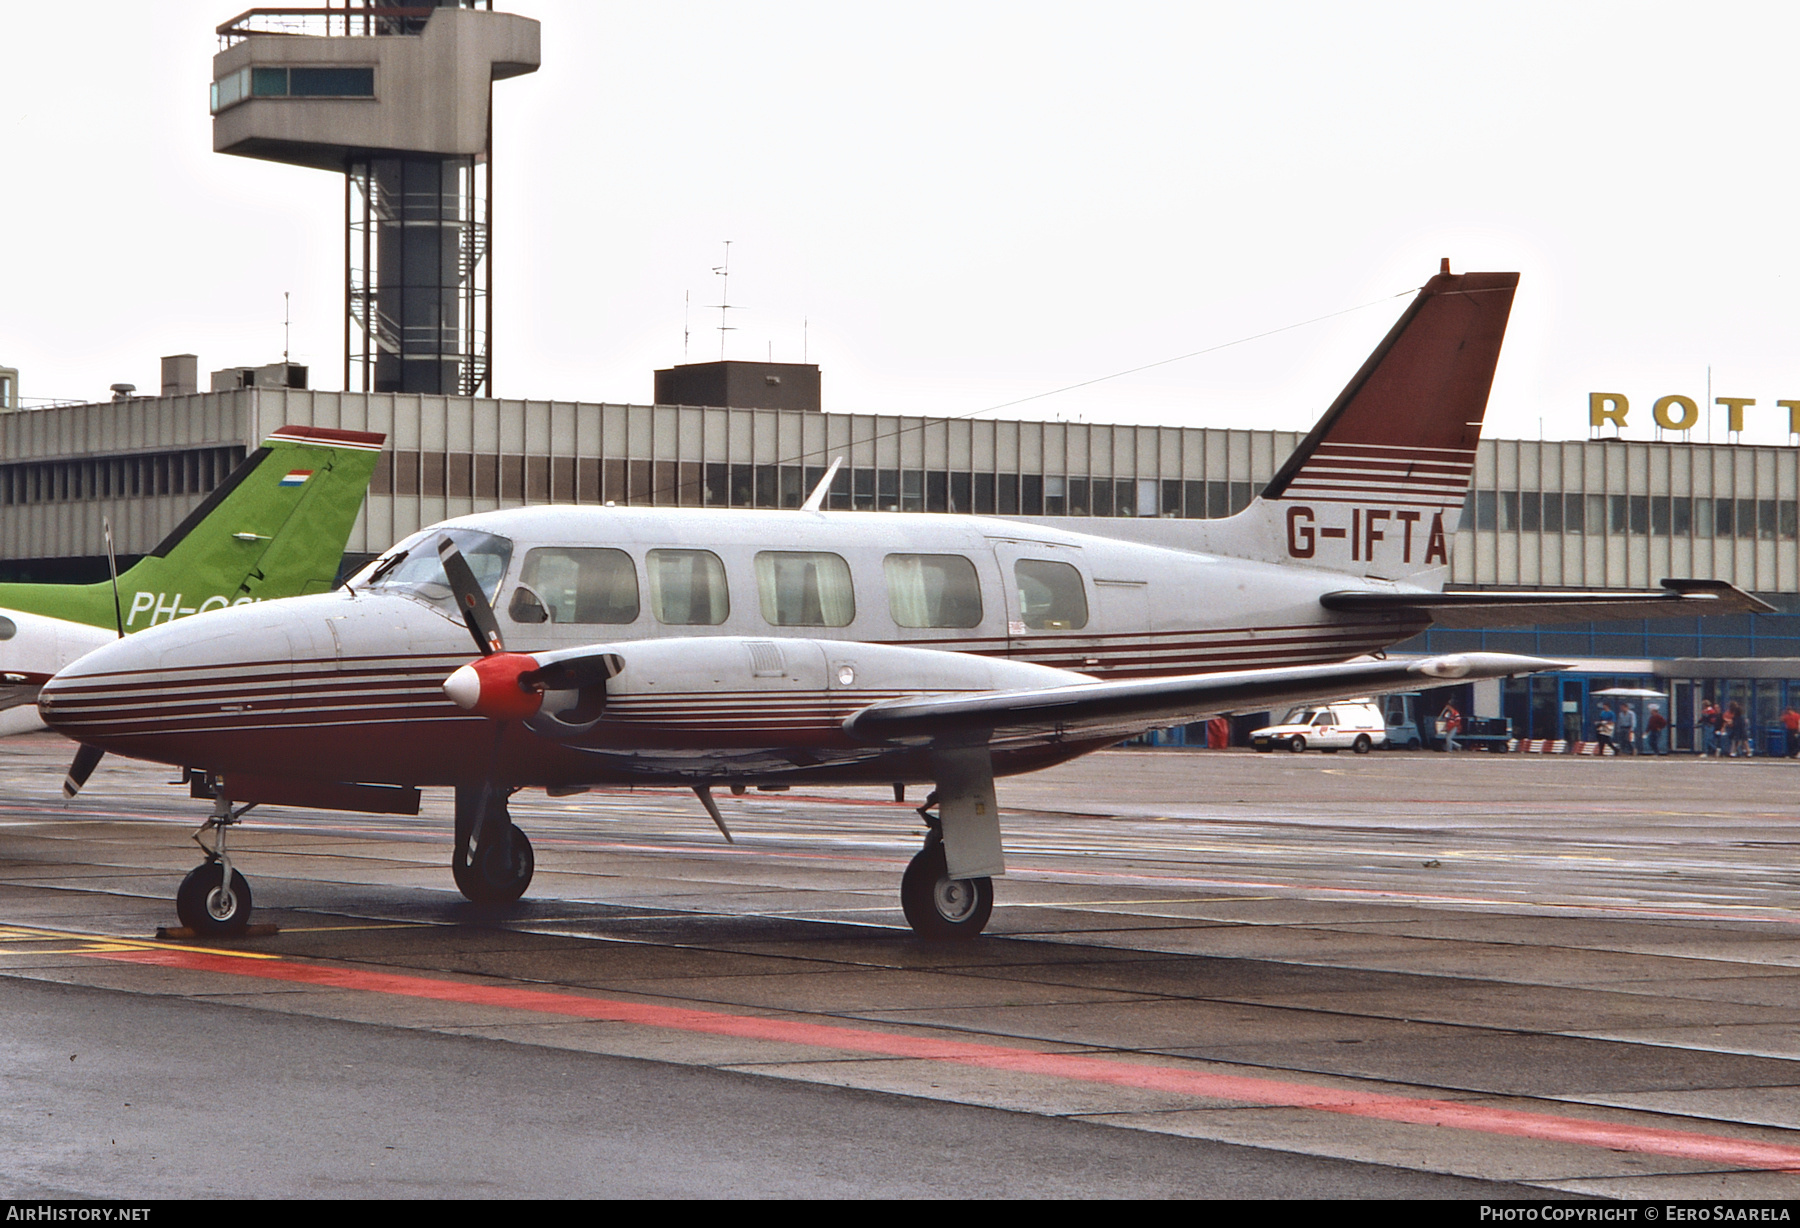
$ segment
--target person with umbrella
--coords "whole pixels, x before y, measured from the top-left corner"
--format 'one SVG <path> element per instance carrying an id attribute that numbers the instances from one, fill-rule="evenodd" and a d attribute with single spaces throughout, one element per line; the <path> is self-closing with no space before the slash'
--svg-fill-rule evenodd
<path id="1" fill-rule="evenodd" d="M 1625 701 L 1620 701 L 1616 724 L 1616 740 L 1619 753 L 1633 755 L 1638 753 L 1637 733 L 1638 721 L 1635 706 Z"/>

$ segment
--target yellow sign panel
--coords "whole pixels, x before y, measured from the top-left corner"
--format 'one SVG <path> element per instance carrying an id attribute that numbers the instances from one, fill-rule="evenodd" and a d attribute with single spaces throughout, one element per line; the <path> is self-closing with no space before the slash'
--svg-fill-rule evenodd
<path id="1" fill-rule="evenodd" d="M 1652 416 L 1657 426 L 1666 430 L 1684 432 L 1692 429 L 1700 421 L 1700 408 L 1693 398 L 1678 394 L 1662 396 L 1653 403 Z M 1589 428 L 1599 429 L 1609 424 L 1622 429 L 1628 425 L 1629 401 L 1625 393 L 1591 392 L 1589 396 Z M 1758 404 L 1754 398 L 1718 396 L 1713 404 L 1725 407 L 1727 414 L 1727 429 L 1733 433 L 1745 430 L 1745 408 Z M 1777 400 L 1773 404 L 1787 411 L 1789 433 L 1800 433 L 1800 400 Z"/>

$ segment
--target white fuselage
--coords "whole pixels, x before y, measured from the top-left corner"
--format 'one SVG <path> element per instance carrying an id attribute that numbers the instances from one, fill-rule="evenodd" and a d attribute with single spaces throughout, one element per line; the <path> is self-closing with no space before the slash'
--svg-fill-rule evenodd
<path id="1" fill-rule="evenodd" d="M 0 736 L 43 729 L 44 725 L 32 703 L 42 682 L 87 653 L 118 638 L 116 632 L 81 623 L 21 611 L 0 609 Z"/>
<path id="2" fill-rule="evenodd" d="M 563 648 L 605 640 L 697 635 L 764 636 L 794 635 L 936 648 L 1018 658 L 1107 678 L 1343 660 L 1387 646 L 1419 629 L 1416 624 L 1330 613 L 1318 601 L 1327 592 L 1370 586 L 1355 575 L 1118 540 L 1017 521 L 944 515 L 648 508 L 547 508 L 477 514 L 446 523 L 507 537 L 515 547 L 494 603 L 508 646 L 524 652 Z M 513 600 L 530 550 L 560 547 L 610 547 L 630 555 L 640 589 L 637 614 L 627 622 L 582 622 L 580 613 L 558 611 L 553 621 L 533 624 L 513 620 Z M 772 622 L 794 614 L 772 606 L 767 574 L 759 579 L 757 556 L 766 552 L 821 552 L 842 558 L 852 587 L 853 614 L 845 621 Z M 726 585 L 726 612 L 717 624 L 666 624 L 648 599 L 650 551 L 703 548 L 718 557 Z M 970 626 L 924 626 L 891 585 L 894 557 L 956 555 L 970 561 L 979 585 L 979 615 Z M 1073 569 L 1085 607 L 1072 619 L 1030 607 L 1036 586 L 1021 578 L 1020 564 L 1059 563 Z"/>
<path id="3" fill-rule="evenodd" d="M 1056 667 L 1065 681 L 1148 678 L 1341 662 L 1383 648 L 1418 628 L 1392 616 L 1331 613 L 1319 596 L 1367 584 L 1344 574 L 1119 541 L 997 519 L 907 514 L 547 507 L 472 515 L 420 532 L 336 593 L 270 602 L 149 629 L 87 657 L 45 689 L 56 727 L 84 742 L 148 759 L 278 776 L 322 773 L 334 779 L 437 785 L 481 776 L 504 757 L 507 779 L 557 784 L 679 777 L 691 767 L 736 780 L 858 769 L 888 780 L 912 778 L 846 732 L 843 722 L 870 704 L 900 697 L 1051 684 L 1035 675 L 994 674 Z M 453 534 L 492 603 L 506 649 L 518 655 L 597 647 L 626 653 L 634 665 L 607 687 L 606 719 L 589 728 L 577 710 L 562 714 L 568 735 L 544 739 L 515 723 L 492 750 L 493 723 L 452 703 L 442 684 L 477 652 L 444 582 L 436 544 Z M 1126 734 L 1101 730 L 997 764 L 996 772 L 1026 771 Z"/>

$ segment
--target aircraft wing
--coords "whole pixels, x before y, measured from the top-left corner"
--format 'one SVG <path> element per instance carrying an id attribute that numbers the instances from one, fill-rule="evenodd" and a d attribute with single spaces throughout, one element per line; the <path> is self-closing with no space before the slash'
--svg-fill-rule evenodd
<path id="1" fill-rule="evenodd" d="M 1433 625 L 1446 628 L 1474 628 L 1625 619 L 1655 619 L 1743 613 L 1770 613 L 1775 608 L 1727 582 L 1714 580 L 1664 579 L 1662 592 L 1561 591 L 1404 593 L 1388 592 L 1342 591 L 1325 594 L 1320 600 L 1325 609 L 1344 612 L 1396 614 L 1414 613 L 1429 616 Z"/>
<path id="2" fill-rule="evenodd" d="M 1294 704 L 1348 698 L 1561 668 L 1562 663 L 1533 657 L 1493 653 L 1465 653 L 1421 658 L 1372 660 L 1332 665 L 1226 672 L 1142 680 L 1100 681 L 1045 688 L 901 699 L 874 704 L 849 717 L 844 726 L 852 736 L 869 741 L 995 741 L 1125 736 L 1162 726 L 1188 723 L 1216 716 Z"/>
<path id="3" fill-rule="evenodd" d="M 49 675 L 7 671 L 0 673 L 0 711 L 35 703 L 36 697 L 44 682 L 48 681 Z"/>

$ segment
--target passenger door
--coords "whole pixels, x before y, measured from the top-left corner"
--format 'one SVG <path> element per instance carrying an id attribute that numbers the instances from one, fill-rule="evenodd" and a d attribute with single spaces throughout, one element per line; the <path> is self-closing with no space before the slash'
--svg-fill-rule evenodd
<path id="1" fill-rule="evenodd" d="M 1085 673 L 1102 665 L 1091 626 L 1096 603 L 1092 584 L 1084 569 L 1079 548 L 1029 540 L 1005 539 L 993 542 L 1006 602 L 1008 656 Z"/>

